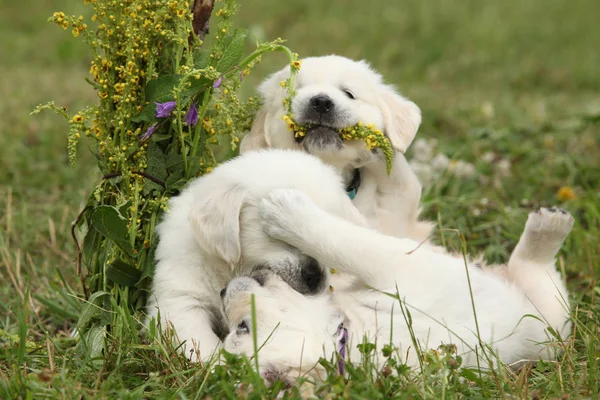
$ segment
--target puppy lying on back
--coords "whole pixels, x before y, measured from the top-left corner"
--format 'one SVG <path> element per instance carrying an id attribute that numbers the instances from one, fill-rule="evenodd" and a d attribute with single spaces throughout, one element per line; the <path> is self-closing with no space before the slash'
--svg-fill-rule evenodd
<path id="1" fill-rule="evenodd" d="M 220 165 L 212 172 L 191 182 L 181 194 L 170 199 L 169 207 L 158 227 L 159 242 L 156 253 L 156 266 L 147 311 L 149 318 L 160 316 L 161 328 L 165 330 L 172 325 L 185 354 L 193 360 L 206 361 L 221 347 L 221 339 L 228 333 L 218 293 L 234 276 L 250 274 L 255 270 L 273 270 L 300 293 L 311 294 L 321 290 L 323 270 L 314 259 L 287 245 L 270 238 L 262 229 L 258 209 L 259 202 L 270 190 L 278 188 L 297 188 L 312 196 L 325 210 L 361 225 L 367 224 L 346 195 L 340 197 L 338 193 L 344 193 L 341 178 L 334 169 L 313 156 L 302 152 L 285 150 L 264 150 L 246 154 Z"/>
<path id="2" fill-rule="evenodd" d="M 408 237 L 418 241 L 426 240 L 431 232 L 432 224 L 418 220 L 421 185 L 416 176 L 409 166 L 403 154 L 414 139 L 421 121 L 421 113 L 416 104 L 397 93 L 393 87 L 384 83 L 380 75 L 364 61 L 355 62 L 345 57 L 333 56 L 304 58 L 296 80 L 296 95 L 292 101 L 293 117 L 297 123 L 314 125 L 304 137 L 296 138 L 282 118 L 286 113 L 282 103 L 288 93 L 279 83 L 289 78 L 289 68 L 285 68 L 265 80 L 259 88 L 264 102 L 254 121 L 251 132 L 244 137 L 241 144 L 241 153 L 256 149 L 275 148 L 302 150 L 314 155 L 336 168 L 343 177 L 345 186 L 355 205 L 369 221 L 370 226 L 383 233 L 399 237 Z M 392 173 L 387 175 L 383 155 L 379 149 L 368 150 L 362 140 L 342 141 L 338 129 L 355 125 L 360 121 L 367 124 L 373 124 L 387 135 L 395 151 Z"/>
<path id="3" fill-rule="evenodd" d="M 265 271 L 231 281 L 222 294 L 230 331 L 223 344 L 227 351 L 250 356 L 254 354 L 252 323 L 256 324 L 259 370 L 267 381 L 277 378 L 289 382 L 302 375 L 318 378 L 323 369 L 318 363 L 320 356 L 328 359 L 337 352 L 339 359 L 362 360 L 357 346 L 366 334 L 367 342 L 376 343 L 379 352 L 388 343 L 398 348 L 397 356 L 412 366 L 419 365 L 415 345 L 424 350 L 446 344 L 455 344 L 464 366 L 489 368 L 488 359 L 511 363 L 523 359 L 553 359 L 560 348 L 549 326 L 564 339 L 570 334 L 568 293 L 556 269 L 554 258 L 573 225 L 573 218 L 561 209 L 541 209 L 530 214 L 523 233 L 507 265 L 505 279 L 469 263 L 466 267 L 462 258 L 433 250 L 414 241 L 382 235 L 325 211 L 317 200 L 299 190 L 276 190 L 261 202 L 260 211 L 263 228 L 272 239 L 313 258 L 326 271 L 331 267 L 356 279 L 352 284 L 336 284 L 338 274 L 323 277 L 336 289 L 325 289 L 313 296 L 302 295 L 275 274 Z M 251 319 L 251 298 L 253 294 L 256 307 L 256 320 Z M 381 368 L 387 357 L 378 352 L 375 361 Z M 399 296 L 401 303 L 386 293 Z M 405 318 L 408 309 L 412 318 Z"/>

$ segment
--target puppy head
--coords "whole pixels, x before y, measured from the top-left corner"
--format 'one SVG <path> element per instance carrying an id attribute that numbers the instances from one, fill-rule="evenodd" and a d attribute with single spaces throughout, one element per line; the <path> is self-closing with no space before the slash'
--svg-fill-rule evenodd
<path id="1" fill-rule="evenodd" d="M 197 242 L 205 253 L 214 260 L 221 260 L 233 269 L 250 270 L 269 270 L 275 272 L 299 293 L 312 294 L 322 291 L 324 283 L 324 271 L 315 259 L 303 254 L 299 250 L 281 242 L 271 239 L 261 228 L 256 199 L 249 190 L 241 186 L 231 186 L 210 192 L 194 203 L 189 216 Z"/>
<path id="2" fill-rule="evenodd" d="M 250 152 L 221 165 L 209 174 L 191 183 L 183 196 L 189 206 L 187 220 L 204 257 L 210 258 L 210 265 L 228 264 L 232 269 L 247 271 L 258 269 L 268 269 L 276 272 L 297 291 L 304 294 L 318 293 L 323 287 L 322 269 L 317 261 L 289 245 L 271 238 L 263 231 L 259 208 L 260 200 L 274 188 L 294 188 L 304 192 L 323 209 L 365 227 L 367 223 L 344 192 L 340 177 L 335 170 L 315 157 L 296 151 L 270 149 L 266 151 Z M 172 231 L 178 231 L 177 222 L 172 222 Z M 179 203 L 174 208 L 183 210 L 184 203 Z"/>
<path id="3" fill-rule="evenodd" d="M 413 140 L 421 121 L 420 109 L 412 102 L 398 94 L 392 87 L 383 83 L 381 76 L 364 61 L 355 61 L 339 56 L 325 56 L 304 59 L 296 80 L 296 94 L 292 103 L 293 118 L 299 123 L 313 126 L 303 138 L 296 139 L 293 133 L 289 131 L 282 117 L 286 112 L 282 104 L 288 92 L 279 84 L 289 77 L 289 68 L 285 68 L 265 80 L 259 88 L 265 102 L 256 117 L 251 132 L 244 137 L 241 146 L 241 152 L 268 147 L 302 149 L 321 158 L 335 166 L 350 166 L 357 167 L 371 160 L 374 152 L 368 150 L 362 141 L 343 141 L 339 136 L 338 129 L 354 125 L 361 120 L 366 124 L 373 124 L 387 135 L 396 150 L 404 152 Z"/>
<path id="4" fill-rule="evenodd" d="M 320 372 L 317 365 L 319 358 L 329 351 L 332 344 L 327 338 L 336 332 L 336 327 L 340 319 L 340 315 L 329 302 L 329 292 L 314 296 L 302 296 L 274 273 L 267 273 L 257 276 L 235 278 L 221 293 L 223 306 L 230 332 L 224 340 L 224 349 L 232 353 L 250 356 L 254 355 L 254 344 L 252 334 L 253 327 L 257 334 L 257 347 L 261 349 L 258 356 L 260 373 L 267 382 L 277 379 L 291 384 L 298 377 L 300 372 L 309 374 L 316 378 Z M 252 320 L 251 297 L 255 300 L 256 320 Z"/>

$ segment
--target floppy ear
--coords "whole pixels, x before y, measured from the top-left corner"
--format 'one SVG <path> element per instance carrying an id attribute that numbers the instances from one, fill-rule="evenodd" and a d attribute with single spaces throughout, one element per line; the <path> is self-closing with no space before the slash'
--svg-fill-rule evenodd
<path id="1" fill-rule="evenodd" d="M 381 108 L 384 117 L 385 131 L 388 136 L 393 147 L 400 152 L 404 153 L 412 142 L 416 134 L 421 122 L 421 111 L 417 105 L 411 101 L 398 94 L 391 85 L 383 85 L 379 92 L 382 100 Z"/>
<path id="2" fill-rule="evenodd" d="M 242 154 L 248 151 L 267 148 L 271 146 L 270 133 L 268 129 L 268 124 L 272 117 L 272 113 L 268 110 L 275 110 L 279 107 L 275 103 L 278 94 L 283 93 L 283 89 L 279 82 L 286 79 L 287 67 L 282 70 L 278 71 L 267 78 L 261 83 L 258 89 L 263 100 L 263 104 L 255 116 L 250 132 L 243 137 L 240 146 L 240 153 Z"/>
<path id="3" fill-rule="evenodd" d="M 268 122 L 272 116 L 267 112 L 267 107 L 263 105 L 258 111 L 253 121 L 251 130 L 242 138 L 240 146 L 240 155 L 252 150 L 262 149 L 270 147 L 270 137 L 268 129 Z"/>
<path id="4" fill-rule="evenodd" d="M 211 191 L 192 205 L 188 218 L 191 223 L 197 241 L 202 248 L 209 254 L 220 258 L 232 266 L 238 263 L 241 257 L 240 228 L 239 220 L 241 209 L 247 195 L 246 190 L 240 186 L 231 186 Z"/>

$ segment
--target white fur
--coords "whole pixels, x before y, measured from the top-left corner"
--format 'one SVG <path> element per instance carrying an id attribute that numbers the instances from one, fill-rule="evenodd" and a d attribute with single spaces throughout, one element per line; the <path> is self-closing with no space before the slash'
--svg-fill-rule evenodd
<path id="1" fill-rule="evenodd" d="M 158 227 L 159 243 L 156 253 L 156 267 L 147 311 L 150 318 L 157 317 L 160 309 L 162 330 L 172 324 L 186 354 L 196 350 L 193 359 L 208 360 L 221 343 L 211 328 L 211 320 L 223 320 L 220 310 L 219 292 L 234 276 L 248 274 L 255 266 L 263 264 L 295 267 L 301 264 L 308 256 L 289 251 L 289 246 L 271 240 L 261 228 L 257 207 L 258 200 L 274 188 L 297 188 L 306 192 L 327 210 L 359 224 L 367 224 L 347 196 L 337 196 L 342 190 L 341 178 L 334 169 L 305 153 L 286 150 L 266 150 L 246 154 L 219 166 L 213 172 L 194 181 L 178 196 L 170 199 L 169 207 Z"/>
<path id="2" fill-rule="evenodd" d="M 369 342 L 377 342 L 379 351 L 390 339 L 410 365 L 417 365 L 417 359 L 411 335 L 398 300 L 380 292 L 398 294 L 412 318 L 411 327 L 421 349 L 435 348 L 442 344 L 456 344 L 466 366 L 477 366 L 476 347 L 484 367 L 487 363 L 479 343 L 484 343 L 492 349 L 492 357 L 510 363 L 523 359 L 551 359 L 555 356 L 546 327 L 550 326 L 565 339 L 570 331 L 568 293 L 554 265 L 554 258 L 573 224 L 573 218 L 563 210 L 544 209 L 530 214 L 523 234 L 509 261 L 505 278 L 470 264 L 466 266 L 461 257 L 438 252 L 409 239 L 394 238 L 354 224 L 325 210 L 316 198 L 300 190 L 273 190 L 260 204 L 264 230 L 274 239 L 282 241 L 314 258 L 325 268 L 336 268 L 339 272 L 329 277 L 335 289 L 316 296 L 301 296 L 274 274 L 261 286 L 250 278 L 236 278 L 228 286 L 224 304 L 231 331 L 225 341 L 226 351 L 253 355 L 252 336 L 235 329 L 240 323 L 249 321 L 250 296 L 254 295 L 257 311 L 257 329 L 258 346 L 263 346 L 258 356 L 264 375 L 274 375 L 268 371 L 278 371 L 278 378 L 292 379 L 300 373 L 311 370 L 313 375 L 319 375 L 319 368 L 312 369 L 322 355 L 329 358 L 336 348 L 337 326 L 342 321 L 349 329 L 349 359 L 361 360 L 356 346 L 366 334 Z M 480 337 L 478 337 L 471 299 L 475 304 Z M 467 280 L 467 268 L 470 278 L 471 289 Z M 378 361 L 383 362 L 386 358 L 380 355 Z"/>
<path id="3" fill-rule="evenodd" d="M 338 116 L 334 124 L 336 128 L 351 126 L 360 121 L 377 126 L 387 134 L 395 150 L 394 166 L 390 176 L 386 173 L 384 160 L 381 153 L 374 153 L 366 149 L 366 144 L 359 140 L 346 141 L 341 149 L 334 146 L 323 148 L 298 144 L 282 119 L 286 112 L 282 104 L 288 92 L 279 84 L 289 77 L 289 67 L 285 68 L 265 80 L 259 89 L 265 102 L 254 120 L 251 132 L 244 137 L 241 144 L 241 152 L 271 147 L 276 148 L 302 150 L 317 156 L 337 169 L 348 183 L 355 168 L 360 168 L 362 181 L 354 202 L 355 206 L 366 216 L 371 226 L 386 234 L 423 241 L 429 237 L 433 224 L 418 220 L 421 184 L 407 162 L 403 154 L 414 139 L 421 121 L 421 112 L 416 104 L 402 96 L 391 86 L 384 83 L 381 76 L 364 61 L 354 61 L 343 57 L 331 55 L 322 57 L 311 57 L 303 60 L 296 81 L 296 94 L 292 103 L 294 117 L 301 115 L 313 96 L 323 94 L 328 96 L 334 101 Z M 350 90 L 356 99 L 349 98 L 343 90 Z"/>

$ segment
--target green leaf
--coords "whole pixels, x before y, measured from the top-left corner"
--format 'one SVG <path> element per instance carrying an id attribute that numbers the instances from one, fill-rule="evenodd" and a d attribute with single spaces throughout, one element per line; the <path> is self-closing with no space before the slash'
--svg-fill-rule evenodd
<path id="1" fill-rule="evenodd" d="M 94 317 L 100 314 L 101 308 L 100 308 L 97 300 L 109 293 L 103 291 L 99 291 L 94 293 L 89 297 L 88 302 L 86 302 L 79 316 L 77 324 L 77 329 L 80 331 L 85 328 L 89 321 Z"/>
<path id="2" fill-rule="evenodd" d="M 371 353 L 374 349 L 375 351 L 375 344 L 371 343 L 361 343 L 363 344 L 358 344 L 357 347 L 360 353 L 363 354 L 367 355 Z"/>
<path id="3" fill-rule="evenodd" d="M 208 67 L 211 61 L 210 52 L 205 50 L 201 47 L 200 47 L 194 52 L 193 56 L 194 62 L 194 67 L 198 69 L 203 69 Z"/>
<path id="4" fill-rule="evenodd" d="M 479 377 L 474 371 L 474 370 L 467 368 L 462 368 L 460 371 L 460 376 L 470 381 L 480 384 L 481 381 Z"/>
<path id="5" fill-rule="evenodd" d="M 94 326 L 85 334 L 85 342 L 87 345 L 87 352 L 88 356 L 92 359 L 101 357 L 104 349 L 104 340 L 106 333 L 106 328 L 103 326 Z"/>
<path id="6" fill-rule="evenodd" d="M 117 209 L 111 206 L 101 205 L 96 208 L 93 213 L 91 218 L 92 226 L 103 236 L 111 240 L 129 256 L 133 257 L 133 249 L 129 241 L 129 233 L 127 227 L 127 220 L 121 215 Z"/>
<path id="7" fill-rule="evenodd" d="M 169 175 L 169 176 L 165 183 L 166 187 L 169 192 L 178 192 L 185 186 L 186 182 L 184 176 L 183 171 L 176 171 Z"/>
<path id="8" fill-rule="evenodd" d="M 145 173 L 163 182 L 167 179 L 168 175 L 166 165 L 166 157 L 162 151 L 156 143 L 151 141 L 148 142 L 147 155 L 147 163 L 148 167 L 146 168 Z M 160 194 L 164 189 L 164 187 L 157 183 L 147 178 L 144 185 L 143 192 L 146 196 L 148 194 L 153 190 L 157 190 Z"/>
<path id="9" fill-rule="evenodd" d="M 172 134 L 162 134 L 154 133 L 151 137 L 151 141 L 156 142 L 158 142 L 171 139 L 174 137 Z"/>
<path id="10" fill-rule="evenodd" d="M 171 153 L 167 155 L 166 165 L 167 169 L 167 170 L 172 172 L 173 173 L 180 171 L 182 172 L 182 176 L 183 176 L 184 166 L 183 160 L 183 156 L 181 154 L 175 153 Z"/>
<path id="11" fill-rule="evenodd" d="M 121 260 L 116 260 L 107 267 L 106 272 L 106 277 L 112 282 L 125 287 L 130 287 L 134 286 L 140 279 L 142 275 L 141 271 L 135 268 L 135 266 L 128 264 Z"/>
<path id="12" fill-rule="evenodd" d="M 146 101 L 151 103 L 156 102 L 162 103 L 168 101 L 174 101 L 172 91 L 179 83 L 183 76 L 174 74 L 172 75 L 164 75 L 147 83 L 145 90 L 145 97 Z"/>
<path id="13" fill-rule="evenodd" d="M 241 30 L 235 30 L 233 34 L 223 39 L 225 45 L 222 57 L 218 60 L 216 68 L 218 72 L 223 73 L 227 72 L 230 68 L 239 63 L 243 55 L 243 49 L 245 40 L 247 36 L 247 31 L 239 29 Z"/>
<path id="14" fill-rule="evenodd" d="M 89 229 L 83 241 L 82 249 L 83 259 L 88 266 L 91 262 L 95 251 L 101 237 L 96 229 Z"/>
<path id="15" fill-rule="evenodd" d="M 155 255 L 157 244 L 157 238 L 155 237 L 153 241 L 152 245 L 147 254 L 145 265 L 143 266 L 143 270 L 140 278 L 138 284 L 142 282 L 146 279 L 152 279 L 154 274 L 155 264 Z"/>
<path id="16" fill-rule="evenodd" d="M 135 123 L 148 122 L 148 123 L 156 121 L 155 112 L 156 114 L 156 105 L 152 100 L 149 104 L 145 105 L 141 112 L 136 116 L 130 118 L 130 122 L 131 121 Z"/>
<path id="17" fill-rule="evenodd" d="M 181 172 L 182 176 L 184 175 L 185 167 L 183 156 L 179 154 L 172 153 L 167 156 L 166 165 L 167 170 L 172 173 Z M 189 170 L 189 176 L 195 176 L 199 172 L 200 168 L 200 157 L 197 156 L 193 157 L 189 156 L 186 158 Z"/>
<path id="18" fill-rule="evenodd" d="M 212 86 L 213 81 L 206 78 L 203 75 L 200 79 L 192 78 L 188 81 L 190 85 L 187 89 L 183 91 L 182 96 L 183 98 L 188 99 L 196 95 L 200 95 L 207 89 Z"/>

